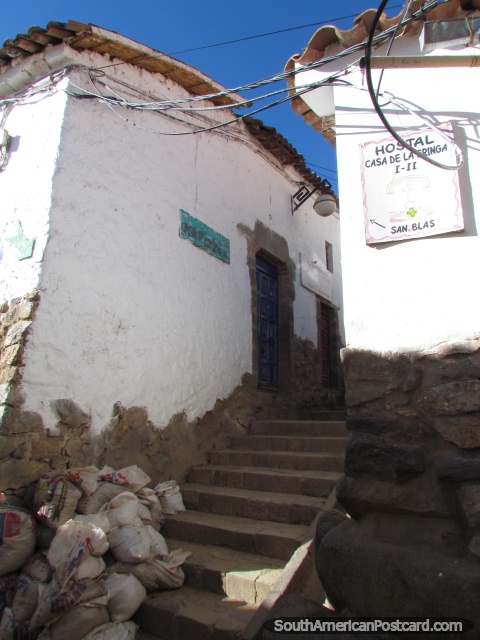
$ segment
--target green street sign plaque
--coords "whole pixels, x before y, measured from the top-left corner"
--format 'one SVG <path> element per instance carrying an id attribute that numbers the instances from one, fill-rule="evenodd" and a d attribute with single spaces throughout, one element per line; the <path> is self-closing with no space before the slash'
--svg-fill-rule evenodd
<path id="1" fill-rule="evenodd" d="M 180 236 L 190 241 L 195 245 L 200 248 L 226 263 L 230 264 L 230 243 L 229 239 L 218 233 L 202 222 L 189 214 L 185 210 L 180 210 Z"/>

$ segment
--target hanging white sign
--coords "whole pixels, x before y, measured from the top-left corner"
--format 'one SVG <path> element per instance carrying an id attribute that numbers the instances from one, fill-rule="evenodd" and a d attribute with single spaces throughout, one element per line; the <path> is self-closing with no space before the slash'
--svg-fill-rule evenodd
<path id="1" fill-rule="evenodd" d="M 436 235 L 464 229 L 463 217 L 457 171 L 441 169 L 421 159 L 390 136 L 360 145 L 362 183 L 366 238 L 367 244 L 396 241 Z M 454 145 L 439 133 L 428 128 L 409 132 L 402 132 L 402 137 L 411 145 L 425 155 L 433 157 L 443 164 L 455 166 L 457 162 Z"/>
<path id="2" fill-rule="evenodd" d="M 300 254 L 301 272 L 301 282 L 302 286 L 330 301 L 332 300 L 332 274 L 328 271 L 324 262 L 319 257 L 314 260 L 312 256 L 307 256 Z"/>

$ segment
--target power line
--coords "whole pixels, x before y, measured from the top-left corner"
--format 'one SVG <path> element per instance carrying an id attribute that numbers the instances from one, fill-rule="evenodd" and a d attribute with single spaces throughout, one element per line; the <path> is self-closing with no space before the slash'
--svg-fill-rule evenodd
<path id="1" fill-rule="evenodd" d="M 321 169 L 325 171 L 328 171 L 335 174 L 337 174 L 339 173 L 335 170 L 331 169 L 312 163 L 307 162 L 308 165 L 314 167 Z"/>
<path id="2" fill-rule="evenodd" d="M 349 14 L 349 15 L 331 18 L 325 20 L 283 29 L 234 39 L 191 48 L 168 53 L 164 53 L 159 56 L 153 56 L 158 58 L 192 52 L 206 49 L 213 48 L 270 36 L 277 35 L 283 33 L 299 30 L 315 26 L 319 26 L 332 23 L 351 18 L 356 18 L 359 14 Z M 97 69 L 102 69 L 142 60 L 145 56 L 135 56 L 128 60 L 99 67 Z M 397 4 L 390 7 L 393 9 L 404 6 L 401 4 Z"/>
<path id="3" fill-rule="evenodd" d="M 84 95 L 74 94 L 66 90 L 72 97 L 84 99 L 92 99 L 99 100 L 104 103 L 118 116 L 126 122 L 136 127 L 158 135 L 181 136 L 201 133 L 216 130 L 237 122 L 248 116 L 254 115 L 272 107 L 278 105 L 316 89 L 320 86 L 327 84 L 333 84 L 339 77 L 345 73 L 344 71 L 335 72 L 330 76 L 318 82 L 297 89 L 294 95 L 287 95 L 264 106 L 255 109 L 247 114 L 241 116 L 237 116 L 224 122 L 218 123 L 191 131 L 183 131 L 171 132 L 155 130 L 137 124 L 114 109 L 114 105 L 143 110 L 140 104 L 130 102 L 117 98 L 113 98 L 103 95 L 96 85 L 90 71 L 89 78 L 98 93 L 91 93 L 74 85 L 78 89 L 84 91 Z M 159 112 L 165 111 L 159 108 L 159 103 L 150 103 L 156 107 L 150 109 Z M 274 94 L 269 94 L 255 99 L 261 99 Z M 288 88 L 283 91 L 288 91 Z"/>
<path id="4" fill-rule="evenodd" d="M 289 71 L 285 71 L 252 83 L 228 89 L 215 93 L 192 97 L 174 101 L 177 105 L 181 102 L 193 102 L 212 99 L 252 89 L 285 79 L 302 71 L 317 68 L 342 57 L 347 56 L 354 52 L 361 51 L 363 52 L 365 48 L 365 42 L 361 42 L 340 51 L 333 55 L 329 56 L 324 56 L 320 59 L 306 64 L 301 67 Z M 90 70 L 103 73 L 102 69 L 125 64 L 146 58 L 153 59 L 158 59 L 164 57 L 169 54 L 161 54 L 157 56 L 152 56 L 145 54 L 120 62 L 93 68 Z M 401 26 L 405 26 L 420 16 L 426 15 L 425 6 L 428 5 L 428 11 L 439 3 L 439 0 L 427 0 L 420 10 L 416 11 L 407 19 L 401 21 Z M 373 41 L 377 44 L 381 44 L 391 36 L 398 28 L 398 24 L 386 29 L 374 37 Z M 231 104 L 224 107 L 232 109 L 236 106 Z M 402 5 L 393 5 L 393 7 L 404 6 Z M 452 0 L 445 0 L 446 4 Z"/>
<path id="5" fill-rule="evenodd" d="M 120 117 L 131 124 L 141 127 L 130 120 L 122 116 L 114 109 L 114 105 L 128 107 L 141 110 L 164 111 L 171 108 L 183 111 L 196 111 L 196 109 L 180 107 L 181 104 L 206 100 L 210 100 L 215 97 L 224 96 L 239 91 L 256 88 L 284 79 L 303 70 L 320 67 L 339 58 L 364 49 L 364 43 L 359 43 L 331 56 L 325 56 L 319 60 L 307 64 L 294 70 L 286 71 L 234 89 L 226 89 L 216 93 L 170 101 L 151 101 L 142 103 L 127 101 L 104 83 L 100 83 L 116 96 L 112 98 L 105 95 L 96 86 L 95 81 L 100 76 L 106 75 L 100 68 L 85 70 L 97 92 L 92 94 L 82 89 L 86 95 L 74 95 L 78 98 L 90 98 L 99 99 L 106 104 Z M 340 76 L 348 74 L 350 65 L 343 70 L 335 72 L 328 77 L 319 82 L 297 88 L 293 94 L 288 89 L 271 92 L 253 99 L 252 102 L 268 98 L 285 91 L 289 91 L 289 95 L 254 110 L 247 115 L 253 115 L 304 94 L 326 84 L 332 84 L 345 81 L 340 80 Z M 412 14 L 409 19 L 401 20 L 402 26 L 409 23 L 420 15 L 424 15 L 425 9 L 429 10 L 438 4 L 438 0 L 427 0 L 420 10 Z M 383 42 L 393 33 L 398 30 L 398 24 L 372 37 L 372 43 Z M 189 133 L 198 133 L 217 129 L 237 121 L 237 117 L 232 120 L 195 130 Z M 187 132 L 165 132 L 149 130 L 153 133 L 164 135 L 185 135 Z M 232 109 L 235 105 L 223 105 L 219 108 Z M 208 111 L 212 107 L 204 107 L 200 110 Z M 128 87 L 138 93 L 142 93 L 132 87 Z M 126 83 L 120 82 L 127 87 Z M 123 60 L 122 64 L 128 62 Z"/>
<path id="6" fill-rule="evenodd" d="M 389 0 L 382 0 L 377 10 L 371 25 L 365 49 L 365 73 L 367 84 L 367 89 L 371 99 L 373 107 L 387 131 L 391 134 L 394 139 L 416 156 L 437 167 L 442 169 L 455 171 L 461 168 L 464 164 L 463 155 L 458 145 L 436 126 L 419 116 L 429 127 L 442 135 L 448 142 L 452 143 L 455 149 L 456 159 L 456 165 L 447 165 L 432 158 L 424 154 L 412 145 L 393 129 L 378 101 L 375 88 L 373 84 L 371 65 L 372 50 L 375 39 L 375 35 L 376 29 L 383 11 Z M 414 115 L 404 102 L 397 101 L 393 95 L 390 100 L 396 106 L 405 110 Z M 427 12 L 432 8 L 438 4 L 438 0 L 427 0 L 421 10 Z"/>
<path id="7" fill-rule="evenodd" d="M 345 16 L 337 17 L 321 21 L 293 27 L 263 33 L 230 40 L 196 47 L 173 52 L 166 55 L 174 55 L 211 48 L 232 44 L 279 34 L 316 26 L 318 26 L 351 18 L 356 18 L 359 14 L 350 14 Z M 402 6 L 402 4 L 392 5 L 392 8 L 397 8 Z"/>

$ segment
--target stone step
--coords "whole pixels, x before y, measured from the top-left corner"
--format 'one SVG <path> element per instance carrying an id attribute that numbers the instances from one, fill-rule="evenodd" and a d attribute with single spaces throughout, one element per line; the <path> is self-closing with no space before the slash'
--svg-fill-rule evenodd
<path id="1" fill-rule="evenodd" d="M 260 603 L 266 597 L 275 583 L 281 575 L 285 565 L 285 561 L 238 551 L 228 548 L 168 539 L 166 541 L 170 549 L 176 549 L 180 547 L 185 551 L 190 551 L 191 555 L 187 559 L 182 566 L 185 576 L 185 585 L 192 587 L 209 591 L 235 599 L 253 603 Z"/>
<path id="2" fill-rule="evenodd" d="M 180 486 L 184 503 L 187 509 L 205 512 L 294 524 L 310 524 L 324 504 L 324 498 L 297 494 L 289 494 L 216 486 L 187 483 Z"/>
<path id="3" fill-rule="evenodd" d="M 243 436 L 234 436 L 230 437 L 230 448 L 235 449 L 263 450 L 280 451 L 311 452 L 324 453 L 333 453 L 344 454 L 345 449 L 349 441 L 347 437 L 331 437 L 325 436 L 313 437 L 292 435 L 288 436 L 262 435 L 247 435 Z"/>
<path id="4" fill-rule="evenodd" d="M 346 409 L 334 409 L 330 410 L 320 409 L 319 410 L 311 409 L 311 415 L 313 420 L 328 421 L 344 421 L 347 417 L 347 413 Z"/>
<path id="5" fill-rule="evenodd" d="M 210 463 L 215 465 L 230 466 L 246 466 L 282 469 L 306 470 L 343 471 L 344 465 L 344 455 L 299 452 L 235 450 L 231 450 L 212 450 L 209 455 Z"/>
<path id="6" fill-rule="evenodd" d="M 286 560 L 290 558 L 308 532 L 308 527 L 304 525 L 288 524 L 279 525 L 274 522 L 193 511 L 186 511 L 169 516 L 162 528 L 162 534 L 166 537 L 181 541 L 222 546 L 244 552 Z"/>
<path id="7" fill-rule="evenodd" d="M 282 420 L 286 419 L 293 420 L 345 420 L 347 416 L 347 412 L 345 408 L 327 409 L 318 408 L 302 409 L 275 407 L 277 408 L 269 407 L 268 406 L 262 414 L 260 419 L 264 420 Z"/>
<path id="8" fill-rule="evenodd" d="M 290 470 L 255 467 L 205 465 L 190 468 L 187 478 L 189 483 L 240 488 L 258 491 L 293 494 L 301 494 L 309 496 L 327 497 L 343 474 L 335 471 L 307 470 Z"/>
<path id="9" fill-rule="evenodd" d="M 135 640 L 158 640 L 158 636 L 153 635 L 142 630 L 142 628 L 139 628 L 136 636 Z"/>
<path id="10" fill-rule="evenodd" d="M 249 429 L 249 435 L 268 435 L 291 436 L 304 436 L 317 437 L 321 436 L 336 437 L 348 437 L 348 433 L 345 421 L 322 421 L 306 420 L 302 421 L 296 420 L 260 420 L 252 423 Z"/>
<path id="11" fill-rule="evenodd" d="M 136 614 L 135 619 L 141 625 L 143 632 L 149 633 L 162 640 L 238 640 L 256 611 L 259 605 L 233 599 L 207 591 L 185 586 L 175 591 L 156 592 L 149 595 Z"/>

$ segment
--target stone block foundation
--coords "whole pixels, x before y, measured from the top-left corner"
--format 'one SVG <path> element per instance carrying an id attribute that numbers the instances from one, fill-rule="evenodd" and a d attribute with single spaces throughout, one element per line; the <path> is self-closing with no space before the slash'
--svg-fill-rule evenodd
<path id="1" fill-rule="evenodd" d="M 345 475 L 337 487 L 337 497 L 352 519 L 328 532 L 319 545 L 319 574 L 328 595 L 353 613 L 363 616 L 453 616 L 467 618 L 476 623 L 475 631 L 462 637 L 480 637 L 480 413 L 480 341 L 473 339 L 458 343 L 443 344 L 426 352 L 381 354 L 346 348 L 342 353 L 348 414 L 347 425 L 352 436 L 346 452 Z"/>

